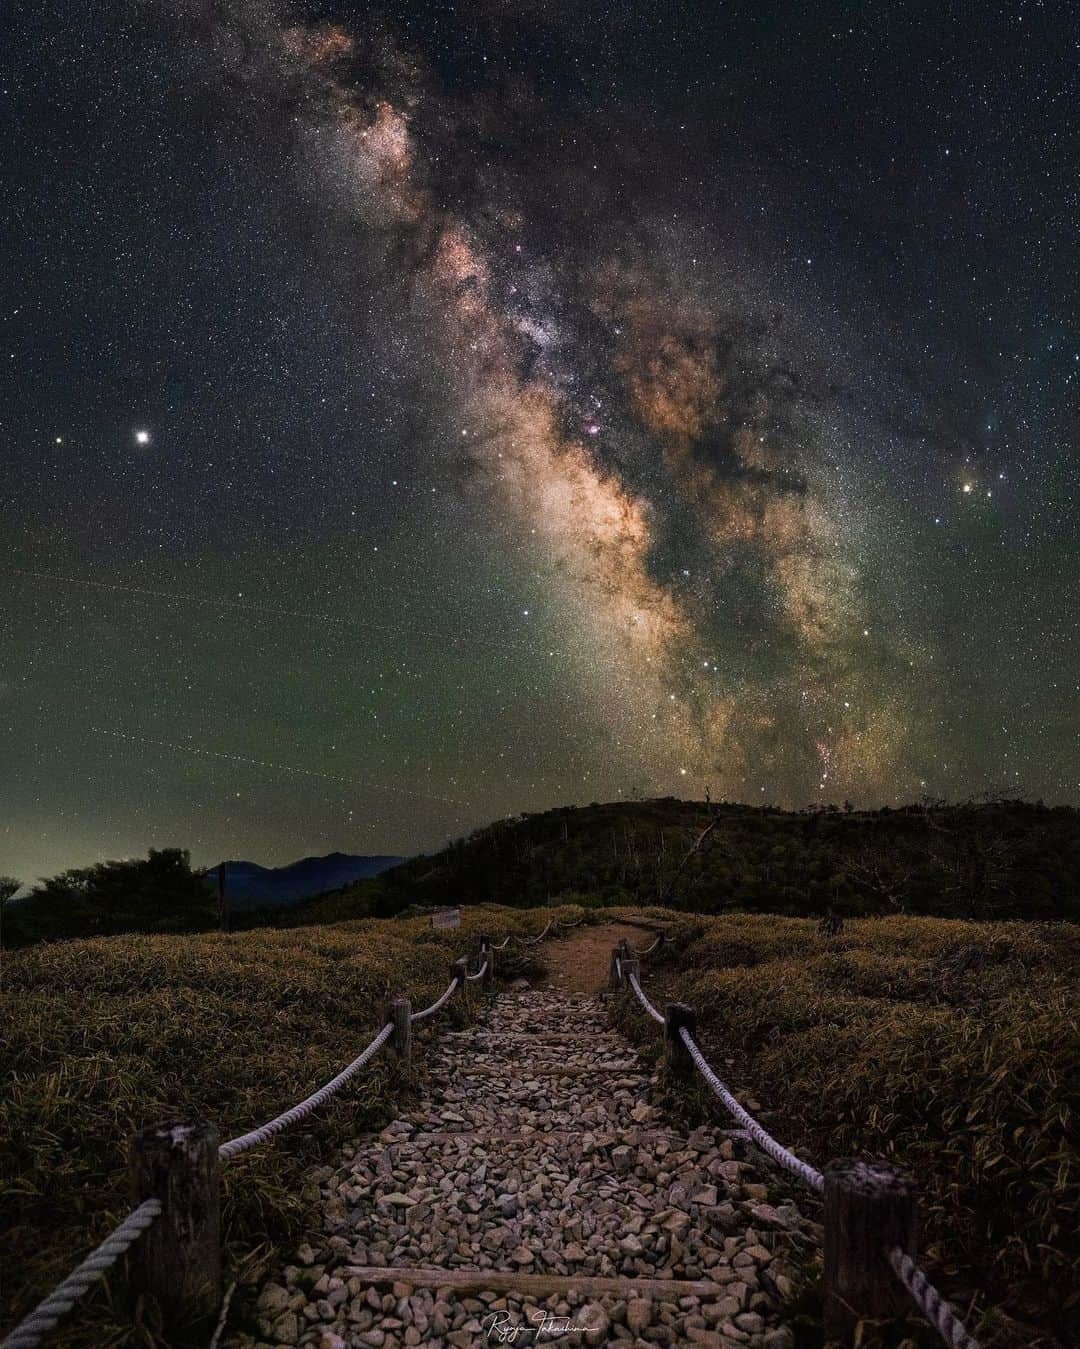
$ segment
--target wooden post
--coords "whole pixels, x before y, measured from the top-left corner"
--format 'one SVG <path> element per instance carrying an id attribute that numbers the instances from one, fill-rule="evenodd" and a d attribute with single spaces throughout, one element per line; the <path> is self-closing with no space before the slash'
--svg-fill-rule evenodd
<path id="1" fill-rule="evenodd" d="M 612 950 L 609 969 L 609 988 L 613 991 L 617 991 L 621 988 L 622 982 L 620 974 L 620 967 L 622 955 L 620 947 L 617 944 Z"/>
<path id="2" fill-rule="evenodd" d="M 621 955 L 621 963 L 624 983 L 628 985 L 629 979 L 632 973 L 640 982 L 640 960 L 635 954 L 631 953 Z"/>
<path id="3" fill-rule="evenodd" d="M 130 1264 L 132 1293 L 151 1296 L 158 1305 L 170 1342 L 189 1342 L 215 1324 L 221 1299 L 221 1262 L 218 1129 L 203 1118 L 192 1121 L 171 1121 L 143 1130 L 133 1138 L 130 1151 L 131 1194 L 136 1205 L 153 1196 L 162 1203 L 162 1213 L 132 1248 Z"/>
<path id="4" fill-rule="evenodd" d="M 665 1058 L 668 1069 L 672 1076 L 685 1081 L 694 1075 L 694 1063 L 679 1033 L 680 1029 L 684 1027 L 692 1033 L 696 1027 L 696 1011 L 684 1003 L 672 1002 L 665 1005 Z"/>
<path id="5" fill-rule="evenodd" d="M 859 1321 L 890 1319 L 908 1310 L 907 1295 L 888 1263 L 887 1253 L 894 1245 L 913 1255 L 916 1244 L 915 1189 L 912 1179 L 905 1172 L 884 1162 L 841 1159 L 830 1162 L 824 1170 L 824 1311 L 826 1338 L 851 1344 Z"/>
<path id="6" fill-rule="evenodd" d="M 393 1022 L 394 1030 L 389 1043 L 399 1063 L 407 1063 L 411 1057 L 412 1038 L 411 1003 L 408 998 L 399 998 L 389 1003 L 386 1012 L 386 1018 Z"/>
<path id="7" fill-rule="evenodd" d="M 493 948 L 485 940 L 485 944 L 481 949 L 481 962 L 486 964 L 481 982 L 482 991 L 489 996 L 494 993 L 494 972 L 495 958 Z"/>
<path id="8" fill-rule="evenodd" d="M 451 976 L 458 979 L 458 990 L 467 1007 L 468 1003 L 467 958 L 463 956 L 451 964 Z"/>

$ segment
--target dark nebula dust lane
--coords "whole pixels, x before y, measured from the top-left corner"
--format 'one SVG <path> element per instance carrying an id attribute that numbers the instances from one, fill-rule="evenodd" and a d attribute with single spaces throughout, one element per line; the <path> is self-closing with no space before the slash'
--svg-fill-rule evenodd
<path id="1" fill-rule="evenodd" d="M 7 842 L 20 866 L 77 860 L 95 832 L 132 848 L 183 833 L 194 848 L 281 857 L 327 845 L 406 851 L 510 811 L 631 792 L 701 794 L 795 806 L 823 800 L 873 804 L 992 791 L 1074 801 L 1080 789 L 1077 665 L 1076 270 L 1067 265 L 1070 225 L 1065 10 L 1004 11 L 979 21 L 953 10 L 686 6 L 573 7 L 473 0 L 457 6 L 194 4 L 104 19 L 87 5 L 59 32 L 45 6 L 14 21 L 26 58 L 12 67 L 7 97 L 28 134 L 16 157 L 16 266 L 4 285 L 11 392 L 3 422 L 12 562 L 3 583 L 12 639 L 0 670 L 0 706 L 17 764 Z M 321 775 L 326 788 L 308 799 L 251 770 L 262 761 Z"/>

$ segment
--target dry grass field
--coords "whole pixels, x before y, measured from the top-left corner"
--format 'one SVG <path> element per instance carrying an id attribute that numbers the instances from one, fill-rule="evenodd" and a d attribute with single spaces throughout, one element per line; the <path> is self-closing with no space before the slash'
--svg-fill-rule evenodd
<path id="1" fill-rule="evenodd" d="M 1079 930 L 1073 925 L 968 922 L 922 917 L 871 918 L 849 921 L 837 937 L 821 936 L 816 920 L 742 914 L 700 918 L 652 910 L 677 937 L 661 959 L 645 959 L 642 982 L 651 993 L 677 996 L 698 1009 L 702 1047 L 731 1085 L 769 1110 L 768 1125 L 785 1143 L 801 1144 L 819 1165 L 831 1157 L 861 1154 L 895 1159 L 913 1170 L 921 1186 L 922 1247 L 950 1289 L 980 1294 L 978 1307 L 991 1310 L 983 1330 L 987 1343 L 1026 1345 L 1074 1342 L 1080 1285 L 1080 1162 L 1075 1137 L 1080 1074 Z M 625 1020 L 645 1042 L 656 1041 L 654 1024 L 632 1015 Z"/>
<path id="2" fill-rule="evenodd" d="M 426 919 L 360 920 L 331 926 L 183 936 L 124 936 L 50 943 L 5 955 L 0 1019 L 5 1027 L 0 1135 L 5 1196 L 4 1329 L 9 1327 L 96 1245 L 127 1210 L 126 1140 L 138 1129 L 167 1118 L 205 1116 L 218 1124 L 223 1140 L 241 1133 L 295 1103 L 340 1071 L 373 1036 L 387 996 L 408 994 L 417 1008 L 433 1001 L 448 983 L 450 961 L 473 947 L 478 933 L 538 932 L 553 912 L 571 918 L 573 909 L 537 912 L 480 908 L 465 911 L 460 928 L 434 932 Z M 224 1166 L 224 1217 L 231 1264 L 269 1256 L 276 1243 L 296 1237 L 309 1205 L 301 1172 L 332 1141 L 390 1116 L 395 1089 L 389 1056 L 379 1055 L 333 1102 L 292 1131 Z M 145 1336 L 133 1336 L 121 1287 L 109 1282 L 73 1314 L 49 1343 L 83 1347 L 149 1342 Z"/>

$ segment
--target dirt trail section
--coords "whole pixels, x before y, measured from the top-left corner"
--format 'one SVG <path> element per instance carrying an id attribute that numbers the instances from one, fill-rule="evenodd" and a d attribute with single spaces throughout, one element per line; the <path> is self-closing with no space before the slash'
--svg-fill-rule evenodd
<path id="1" fill-rule="evenodd" d="M 591 993 L 536 989 L 501 992 L 476 1026 L 454 1033 L 435 1025 L 430 1039 L 413 1047 L 425 1067 L 423 1094 L 381 1134 L 358 1138 L 308 1177 L 320 1192 L 322 1232 L 259 1289 L 249 1330 L 228 1335 L 228 1349 L 299 1345 L 330 1349 L 513 1345 L 714 1346 L 718 1349 L 789 1349 L 779 1306 L 792 1289 L 795 1261 L 814 1232 L 795 1206 L 786 1177 L 757 1164 L 743 1134 L 710 1126 L 688 1134 L 665 1117 L 657 1103 L 658 1082 L 608 1022 L 603 996 L 590 992 L 606 979 L 611 947 L 621 928 L 578 930 L 541 948 L 550 968 Z M 649 941 L 643 929 L 627 929 L 637 947 Z"/>
<path id="2" fill-rule="evenodd" d="M 654 940 L 653 934 L 645 928 L 622 924 L 606 924 L 601 926 L 582 926 L 565 932 L 543 944 L 539 949 L 547 969 L 547 976 L 536 981 L 537 987 L 551 989 L 568 994 L 596 994 L 606 989 L 608 983 L 611 951 L 625 937 L 632 949 L 642 949 Z"/>

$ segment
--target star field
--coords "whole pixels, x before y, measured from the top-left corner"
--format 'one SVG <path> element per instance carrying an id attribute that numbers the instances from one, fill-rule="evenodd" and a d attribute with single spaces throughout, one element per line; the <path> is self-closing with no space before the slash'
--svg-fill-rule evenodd
<path id="1" fill-rule="evenodd" d="M 1080 798 L 1077 208 L 1077 37 L 1066 5 L 547 5 L 540 0 L 471 0 L 463 4 L 143 5 L 135 13 L 42 4 L 8 17 L 3 72 L 12 243 L 2 296 L 0 757 L 0 869 L 28 877 L 94 859 L 178 843 L 207 863 L 227 854 L 278 863 L 312 851 L 415 852 L 507 813 L 639 793 L 723 797 L 795 807 L 827 800 L 876 805 L 989 792 L 1073 802 Z"/>

